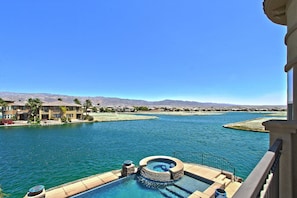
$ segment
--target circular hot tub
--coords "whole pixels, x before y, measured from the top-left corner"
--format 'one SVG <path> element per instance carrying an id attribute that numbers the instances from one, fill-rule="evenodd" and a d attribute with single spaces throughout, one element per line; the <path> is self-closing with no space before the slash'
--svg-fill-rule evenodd
<path id="1" fill-rule="evenodd" d="M 140 175 L 143 177 L 152 181 L 165 182 L 169 182 L 180 179 L 184 174 L 184 168 L 183 163 L 179 159 L 167 156 L 151 156 L 141 160 L 139 164 L 140 164 Z"/>
<path id="2" fill-rule="evenodd" d="M 170 170 L 170 168 L 172 168 L 176 166 L 176 162 L 170 159 L 158 158 L 156 159 L 155 159 L 148 161 L 147 165 L 146 167 L 151 170 L 159 172 L 165 172 Z"/>

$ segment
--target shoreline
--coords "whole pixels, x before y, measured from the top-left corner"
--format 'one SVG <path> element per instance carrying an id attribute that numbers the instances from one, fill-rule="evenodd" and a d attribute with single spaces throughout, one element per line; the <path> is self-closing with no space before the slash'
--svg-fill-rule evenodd
<path id="1" fill-rule="evenodd" d="M 222 126 L 225 128 L 229 128 L 230 129 L 247 131 L 254 132 L 258 132 L 267 133 L 270 131 L 264 129 L 266 128 L 261 124 L 264 122 L 270 120 L 284 120 L 287 118 L 285 117 L 265 117 L 263 118 L 259 118 L 243 121 L 233 123 L 229 123 Z"/>
<path id="2" fill-rule="evenodd" d="M 195 116 L 212 115 L 222 115 L 228 112 L 211 111 L 207 111 L 189 112 L 182 111 L 178 112 L 174 112 L 158 111 L 155 112 L 151 111 L 145 111 L 141 112 L 137 112 L 132 114 L 138 115 L 136 114 L 149 115 L 164 115 L 181 116 Z"/>
<path id="3" fill-rule="evenodd" d="M 124 113 L 91 113 L 88 115 L 93 116 L 94 120 L 93 122 L 107 122 L 118 121 L 122 121 L 145 120 L 156 119 L 159 117 L 155 116 L 148 116 L 132 114 Z"/>
<path id="4" fill-rule="evenodd" d="M 176 112 L 158 111 L 154 112 L 150 111 L 142 111 L 140 112 L 129 112 L 121 113 L 117 112 L 113 113 L 88 113 L 95 119 L 93 121 L 81 120 L 73 120 L 67 123 L 63 123 L 60 121 L 51 120 L 41 121 L 40 124 L 28 124 L 27 121 L 14 121 L 14 124 L 6 125 L 0 125 L 0 127 L 12 127 L 33 126 L 49 126 L 71 124 L 87 123 L 102 122 L 127 121 L 147 120 L 154 119 L 158 119 L 157 115 L 180 116 L 201 116 L 222 115 L 231 111 L 223 111 L 225 112 L 217 111 L 209 111 L 187 112 L 184 111 L 180 112 Z M 285 119 L 286 112 L 277 112 L 271 111 L 273 112 L 266 111 L 262 112 L 256 111 L 249 112 L 250 113 L 265 113 L 267 117 L 263 117 L 250 120 L 242 121 L 233 123 L 229 123 L 222 126 L 225 128 L 256 132 L 270 132 L 265 129 L 262 123 L 268 120 L 275 119 Z"/>
<path id="5" fill-rule="evenodd" d="M 93 116 L 94 120 L 92 121 L 75 119 L 70 122 L 64 123 L 60 121 L 52 120 L 41 121 L 40 124 L 31 124 L 26 122 L 28 121 L 14 121 L 14 124 L 2 125 L 0 125 L 0 129 L 2 126 L 3 128 L 8 127 L 20 127 L 27 126 L 25 127 L 34 126 L 54 126 L 72 124 L 88 123 L 103 122 L 125 121 L 132 121 L 143 120 L 156 119 L 159 117 L 155 116 L 146 116 L 122 113 L 89 113 L 89 115 Z"/>

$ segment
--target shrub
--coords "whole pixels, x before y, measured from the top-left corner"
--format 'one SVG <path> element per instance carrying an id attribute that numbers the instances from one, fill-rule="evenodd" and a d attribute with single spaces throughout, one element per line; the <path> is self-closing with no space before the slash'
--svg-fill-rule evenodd
<path id="1" fill-rule="evenodd" d="M 13 120 L 9 119 L 1 119 L 0 121 L 0 125 L 14 124 Z"/>
<path id="2" fill-rule="evenodd" d="M 89 115 L 85 115 L 83 119 L 85 120 L 92 121 L 94 120 L 94 117 Z"/>
<path id="3" fill-rule="evenodd" d="M 98 112 L 98 108 L 97 107 L 93 107 L 92 110 L 92 111 L 97 113 Z"/>
<path id="4" fill-rule="evenodd" d="M 149 111 L 149 108 L 146 106 L 134 106 L 134 109 L 137 111 Z"/>
<path id="5" fill-rule="evenodd" d="M 61 122 L 66 123 L 67 123 L 67 117 L 66 116 L 62 116 L 61 118 Z"/>
<path id="6" fill-rule="evenodd" d="M 94 117 L 92 116 L 88 116 L 88 121 L 93 121 L 94 119 Z"/>

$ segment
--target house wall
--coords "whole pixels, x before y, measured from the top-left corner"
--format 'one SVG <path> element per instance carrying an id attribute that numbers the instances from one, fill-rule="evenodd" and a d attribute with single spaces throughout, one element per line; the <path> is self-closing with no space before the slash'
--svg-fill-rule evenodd
<path id="1" fill-rule="evenodd" d="M 287 63 L 285 67 L 285 71 L 287 72 L 291 70 L 293 73 L 293 85 L 292 96 L 293 94 L 292 115 L 288 114 L 289 121 L 286 121 L 282 123 L 276 122 L 271 121 L 270 134 L 270 141 L 271 145 L 276 138 L 281 138 L 283 141 L 283 147 L 280 166 L 280 197 L 297 197 L 297 151 L 297 133 L 296 135 L 297 127 L 297 11 L 297 0 L 264 0 L 264 10 L 270 20 L 278 24 L 285 25 L 287 26 L 287 33 L 285 37 L 285 43 L 287 46 Z M 290 109 L 289 103 L 287 108 Z"/>
<path id="2" fill-rule="evenodd" d="M 12 103 L 8 103 L 7 107 L 2 108 L 2 117 L 5 119 L 12 119 L 14 118 L 18 120 L 27 120 L 29 110 L 28 109 L 25 105 L 15 105 Z M 61 114 L 60 106 L 42 106 L 39 113 L 39 118 L 42 119 L 58 119 L 62 117 L 62 112 Z M 75 106 L 66 106 L 67 111 L 65 112 L 66 117 L 70 117 L 72 119 L 81 119 L 82 114 L 83 112 L 81 107 Z"/>
<path id="3" fill-rule="evenodd" d="M 287 34 L 285 38 L 285 39 L 287 46 L 287 63 L 291 64 L 294 68 L 293 73 L 293 120 L 297 122 L 297 70 L 296 65 L 297 67 L 297 14 L 296 9 L 297 11 L 297 1 L 295 0 L 291 0 L 293 1 L 288 1 L 286 6 L 287 26 Z M 293 197 L 297 197 L 297 159 L 297 134 L 295 133 L 296 134 L 292 134 L 292 168 L 292 186 L 294 186 L 293 191 Z"/>

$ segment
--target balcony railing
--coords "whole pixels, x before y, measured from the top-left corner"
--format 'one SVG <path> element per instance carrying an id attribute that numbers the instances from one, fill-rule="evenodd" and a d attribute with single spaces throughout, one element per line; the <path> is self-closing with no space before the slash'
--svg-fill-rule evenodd
<path id="1" fill-rule="evenodd" d="M 220 156 L 218 156 L 208 153 L 191 152 L 181 151 L 175 151 L 173 154 L 173 156 L 178 158 L 184 161 L 189 162 L 196 163 L 207 166 L 213 167 L 219 169 L 223 172 L 229 172 L 233 174 L 235 180 L 236 172 L 235 167 L 226 159 Z M 185 157 L 184 153 L 187 153 L 186 158 Z"/>
<path id="2" fill-rule="evenodd" d="M 233 198 L 240 198 L 247 197 L 254 198 L 258 197 L 269 198 L 275 198 L 279 197 L 279 161 L 281 153 L 282 145 L 282 140 L 278 138 L 266 153 L 248 177 L 243 183 L 242 185 L 234 195 Z"/>

